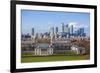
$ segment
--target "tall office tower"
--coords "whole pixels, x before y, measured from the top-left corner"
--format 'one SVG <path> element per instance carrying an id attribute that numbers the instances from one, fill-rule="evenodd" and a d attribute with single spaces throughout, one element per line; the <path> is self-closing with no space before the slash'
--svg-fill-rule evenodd
<path id="1" fill-rule="evenodd" d="M 57 35 L 58 31 L 58 27 L 55 28 L 55 32 Z"/>
<path id="2" fill-rule="evenodd" d="M 32 36 L 34 36 L 34 28 L 32 28 Z"/>
<path id="3" fill-rule="evenodd" d="M 80 36 L 84 36 L 84 28 L 80 28 Z"/>
<path id="4" fill-rule="evenodd" d="M 62 23 L 62 32 L 64 32 L 64 23 Z"/>
<path id="5" fill-rule="evenodd" d="M 76 35 L 77 37 L 80 36 L 80 30 L 79 28 L 76 32 Z"/>
<path id="6" fill-rule="evenodd" d="M 67 24 L 64 28 L 64 32 L 68 33 L 68 31 L 69 33 L 68 26 Z"/>
<path id="7" fill-rule="evenodd" d="M 69 39 L 70 37 L 70 28 L 68 28 L 68 34 L 67 35 Z"/>
<path id="8" fill-rule="evenodd" d="M 54 27 L 51 27 L 50 30 L 50 36 L 53 37 L 54 35 Z"/>
<path id="9" fill-rule="evenodd" d="M 73 25 L 71 25 L 70 28 L 70 34 L 73 35 Z"/>
<path id="10" fill-rule="evenodd" d="M 51 27 L 50 30 L 50 36 L 51 42 L 50 40 L 51 44 L 51 46 L 53 41 L 54 35 L 54 27 Z"/>
<path id="11" fill-rule="evenodd" d="M 38 38 L 39 34 L 37 32 L 36 35 L 36 40 Z"/>
<path id="12" fill-rule="evenodd" d="M 55 30 L 55 36 L 57 39 L 58 35 L 58 27 L 56 27 Z"/>

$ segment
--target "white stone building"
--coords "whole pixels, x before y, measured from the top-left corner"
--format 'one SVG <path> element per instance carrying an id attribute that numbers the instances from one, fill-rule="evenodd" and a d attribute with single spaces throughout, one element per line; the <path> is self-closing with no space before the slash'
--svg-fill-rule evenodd
<path id="1" fill-rule="evenodd" d="M 72 51 L 76 52 L 76 54 L 85 54 L 86 53 L 86 49 L 82 47 L 78 47 L 77 45 L 72 45 L 71 48 Z"/>
<path id="2" fill-rule="evenodd" d="M 52 55 L 53 53 L 53 49 L 50 45 L 45 43 L 40 43 L 42 44 L 38 44 L 38 45 L 35 49 L 35 55 Z"/>

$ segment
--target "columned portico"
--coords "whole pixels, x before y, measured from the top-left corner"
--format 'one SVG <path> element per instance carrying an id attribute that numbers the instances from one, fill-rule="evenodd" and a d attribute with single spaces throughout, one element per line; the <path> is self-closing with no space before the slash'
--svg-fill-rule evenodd
<path id="1" fill-rule="evenodd" d="M 36 48 L 35 51 L 35 55 L 41 55 L 41 49 Z"/>
<path id="2" fill-rule="evenodd" d="M 49 48 L 45 49 L 41 48 L 35 48 L 35 55 L 52 55 L 53 53 L 53 48 Z"/>

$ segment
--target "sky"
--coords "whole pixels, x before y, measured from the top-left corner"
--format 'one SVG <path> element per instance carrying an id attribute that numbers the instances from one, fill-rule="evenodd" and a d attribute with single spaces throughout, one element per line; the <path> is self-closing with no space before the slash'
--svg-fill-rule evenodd
<path id="1" fill-rule="evenodd" d="M 31 31 L 33 27 L 35 32 L 36 33 L 40 33 L 49 32 L 51 26 L 52 27 L 58 27 L 60 33 L 62 28 L 62 23 L 66 24 L 64 25 L 68 24 L 69 26 L 72 25 L 74 26 L 74 31 L 82 27 L 86 28 L 85 29 L 85 33 L 86 31 L 87 35 L 90 35 L 90 13 L 84 13 L 80 12 L 82 13 L 76 12 L 64 12 L 58 11 L 60 12 L 52 11 L 44 11 L 28 10 L 21 10 L 21 23 L 22 27 L 20 28 L 22 28 L 22 32 L 23 34 L 27 34 L 27 33 L 31 34 Z"/>

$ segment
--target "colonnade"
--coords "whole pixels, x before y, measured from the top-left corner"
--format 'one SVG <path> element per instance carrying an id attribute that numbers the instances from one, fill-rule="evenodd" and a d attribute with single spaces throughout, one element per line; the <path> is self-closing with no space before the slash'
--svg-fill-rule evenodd
<path id="1" fill-rule="evenodd" d="M 34 52 L 35 52 L 35 55 L 52 55 L 53 53 L 53 48 L 48 48 L 44 50 L 41 49 L 43 48 L 36 48 Z"/>

